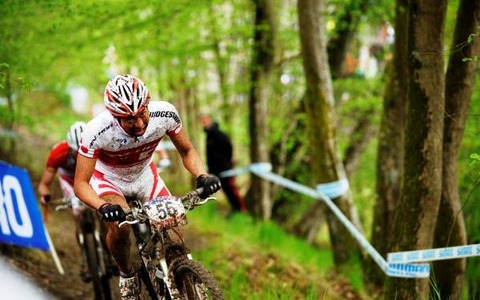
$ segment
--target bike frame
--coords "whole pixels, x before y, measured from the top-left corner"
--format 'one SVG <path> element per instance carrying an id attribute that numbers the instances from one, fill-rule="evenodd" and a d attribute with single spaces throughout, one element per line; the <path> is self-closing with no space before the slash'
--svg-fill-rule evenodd
<path id="1" fill-rule="evenodd" d="M 129 199 L 131 209 L 127 212 L 127 221 L 122 222 L 118 225 L 121 226 L 127 223 L 133 225 L 132 228 L 135 238 L 138 250 L 143 264 L 142 268 L 148 272 L 148 276 L 150 283 L 146 283 L 147 288 L 152 298 L 156 300 L 158 293 L 167 292 L 172 299 L 179 299 L 183 296 L 178 289 L 172 276 L 172 272 L 176 264 L 186 260 L 192 260 L 191 252 L 180 233 L 176 230 L 176 226 L 160 229 L 152 224 L 152 221 L 144 210 L 145 206 L 142 202 L 136 199 Z M 200 206 L 209 200 L 213 200 L 216 198 L 201 199 L 197 196 L 200 192 L 196 191 L 178 199 L 185 205 L 185 214 L 195 206 Z M 147 224 L 151 234 L 146 238 L 141 234 L 137 225 L 143 223 Z M 193 202 L 193 197 L 197 197 L 197 202 Z M 163 283 L 166 286 L 158 286 Z M 221 293 L 217 287 L 218 293 Z"/>

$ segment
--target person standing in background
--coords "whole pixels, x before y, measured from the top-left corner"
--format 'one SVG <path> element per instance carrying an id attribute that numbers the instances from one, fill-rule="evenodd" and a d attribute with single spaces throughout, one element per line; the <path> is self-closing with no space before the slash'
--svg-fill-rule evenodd
<path id="1" fill-rule="evenodd" d="M 234 164 L 233 159 L 233 147 L 230 139 L 224 132 L 220 130 L 218 123 L 213 121 L 212 117 L 204 113 L 201 117 L 202 126 L 206 134 L 206 147 L 207 165 L 209 173 L 210 173 L 219 177 L 221 182 L 223 192 L 224 192 L 231 206 L 232 212 L 246 212 L 246 206 L 244 198 L 241 195 L 235 183 L 235 177 L 221 177 L 220 174 L 221 173 L 232 168 Z"/>

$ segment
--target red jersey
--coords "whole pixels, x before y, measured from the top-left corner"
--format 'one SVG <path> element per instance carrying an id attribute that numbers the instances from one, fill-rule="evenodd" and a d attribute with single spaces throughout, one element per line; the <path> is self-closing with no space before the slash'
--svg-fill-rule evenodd
<path id="1" fill-rule="evenodd" d="M 47 168 L 52 168 L 58 171 L 60 177 L 68 182 L 73 186 L 76 163 L 76 160 L 71 151 L 67 141 L 62 141 L 55 145 L 50 152 L 46 165 Z"/>

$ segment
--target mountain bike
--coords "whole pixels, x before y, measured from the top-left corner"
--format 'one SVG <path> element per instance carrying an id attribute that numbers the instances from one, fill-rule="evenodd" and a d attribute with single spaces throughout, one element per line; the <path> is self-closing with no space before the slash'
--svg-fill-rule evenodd
<path id="1" fill-rule="evenodd" d="M 99 219 L 95 211 L 84 205 L 80 205 L 77 209 L 80 214 L 80 221 L 77 226 L 76 235 L 77 240 L 80 245 L 81 253 L 84 257 L 87 264 L 93 287 L 95 300 L 109 300 L 113 299 L 110 281 L 114 276 L 118 276 L 118 270 L 114 261 L 107 248 L 103 237 L 106 231 L 105 225 Z M 56 211 L 72 208 L 72 201 L 81 201 L 77 198 L 75 199 L 63 199 L 55 208 Z"/>
<path id="2" fill-rule="evenodd" d="M 137 199 L 127 199 L 130 209 L 126 210 L 126 220 L 119 223 L 119 227 L 130 224 L 132 229 L 141 262 L 138 271 L 139 279 L 143 282 L 142 291 L 142 297 L 148 297 L 152 299 L 165 299 L 169 300 L 182 299 L 212 299 L 217 300 L 224 299 L 217 282 L 208 270 L 198 261 L 193 259 L 191 252 L 177 228 L 188 223 L 186 217 L 187 212 L 216 198 L 201 199 L 199 195 L 203 189 L 198 189 L 187 193 L 181 197 L 171 196 L 159 197 L 145 203 Z M 149 230 L 146 235 L 140 224 L 145 224 Z"/>

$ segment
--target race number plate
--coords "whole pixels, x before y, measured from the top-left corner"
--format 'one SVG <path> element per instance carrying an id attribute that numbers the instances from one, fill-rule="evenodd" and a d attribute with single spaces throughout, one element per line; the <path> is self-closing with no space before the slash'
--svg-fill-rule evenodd
<path id="1" fill-rule="evenodd" d="M 182 203 L 176 197 L 170 196 L 166 196 L 153 199 L 147 203 L 146 203 L 144 207 L 147 214 L 152 223 L 160 230 L 167 229 L 178 226 L 184 225 L 187 223 L 186 218 L 185 209 Z"/>

